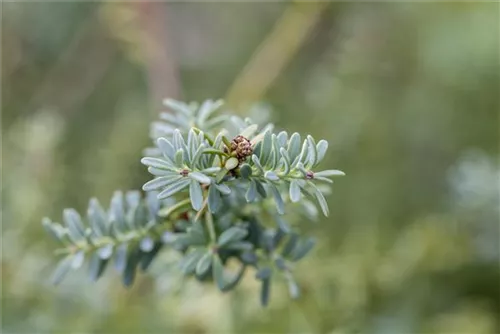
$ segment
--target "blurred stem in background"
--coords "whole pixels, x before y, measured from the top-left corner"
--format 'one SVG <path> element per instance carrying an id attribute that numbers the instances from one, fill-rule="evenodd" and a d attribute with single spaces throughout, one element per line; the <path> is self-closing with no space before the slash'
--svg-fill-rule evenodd
<path id="1" fill-rule="evenodd" d="M 168 23 L 168 13 L 169 7 L 165 2 L 140 1 L 142 2 L 118 3 L 111 2 L 101 5 L 101 11 L 104 19 L 108 24 L 112 35 L 123 43 L 130 59 L 144 68 L 146 73 L 152 109 L 155 113 L 162 106 L 161 101 L 166 97 L 179 98 L 181 94 L 177 62 L 172 51 L 173 47 L 170 38 Z"/>
<path id="2" fill-rule="evenodd" d="M 161 102 L 165 97 L 176 98 L 180 98 L 180 92 L 178 68 L 173 55 L 167 16 L 168 7 L 165 2 L 155 2 L 146 1 L 142 2 L 133 2 L 132 5 L 136 7 L 139 14 L 139 21 L 144 33 L 141 40 L 144 52 L 144 60 L 147 67 L 148 82 L 153 106 L 157 107 L 161 107 Z"/>
<path id="3" fill-rule="evenodd" d="M 283 14 L 267 37 L 263 41 L 236 79 L 227 92 L 226 99 L 228 105 L 236 109 L 245 107 L 249 104 L 260 100 L 269 88 L 298 51 L 309 35 L 312 29 L 320 19 L 322 11 L 329 4 L 326 2 L 316 2 L 312 3 L 292 2 L 286 9 Z"/>

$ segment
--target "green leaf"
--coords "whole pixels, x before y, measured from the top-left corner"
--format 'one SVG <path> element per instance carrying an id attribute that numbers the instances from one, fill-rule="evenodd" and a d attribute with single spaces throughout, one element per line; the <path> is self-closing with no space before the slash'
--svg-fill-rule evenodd
<path id="1" fill-rule="evenodd" d="M 175 99 L 163 99 L 163 104 L 171 109 L 172 111 L 189 116 L 193 113 L 190 107 L 186 104 L 182 102 L 174 100 Z"/>
<path id="2" fill-rule="evenodd" d="M 159 116 L 160 119 L 173 125 L 180 126 L 184 125 L 183 124 L 183 122 L 174 114 L 166 112 L 161 112 Z"/>
<path id="3" fill-rule="evenodd" d="M 200 162 L 200 158 L 201 158 L 206 146 L 202 143 L 196 150 L 193 155 L 191 161 L 191 167 L 196 169 Z"/>
<path id="4" fill-rule="evenodd" d="M 189 253 L 181 260 L 180 267 L 182 272 L 186 275 L 188 275 L 194 273 L 196 269 L 198 263 L 205 253 L 206 251 L 203 249 L 194 249 Z"/>
<path id="5" fill-rule="evenodd" d="M 216 179 L 216 183 L 220 183 L 226 175 L 228 172 L 229 171 L 225 168 L 222 168 L 217 174 L 215 178 Z"/>
<path id="6" fill-rule="evenodd" d="M 321 162 L 324 158 L 326 154 L 328 147 L 328 142 L 325 140 L 321 140 L 317 143 L 316 147 L 317 153 L 318 154 L 317 159 L 317 163 Z"/>
<path id="7" fill-rule="evenodd" d="M 199 221 L 192 223 L 192 226 L 187 229 L 187 232 L 190 238 L 191 245 L 192 244 L 206 245 L 206 239 L 205 232 L 200 222 Z"/>
<path id="8" fill-rule="evenodd" d="M 262 142 L 262 146 L 261 146 L 259 159 L 261 164 L 263 166 L 267 165 L 272 153 L 272 145 L 273 147 L 272 140 L 272 136 L 271 131 L 266 131 L 265 135 L 264 133 L 264 138 Z"/>
<path id="9" fill-rule="evenodd" d="M 201 173 L 206 174 L 212 174 L 216 173 L 215 174 L 221 171 L 221 167 L 208 167 L 210 168 L 206 168 L 202 170 L 201 169 Z"/>
<path id="10" fill-rule="evenodd" d="M 182 201 L 174 204 L 166 205 L 161 209 L 159 210 L 158 215 L 160 217 L 168 217 L 173 213 L 177 211 L 181 211 L 181 209 L 187 208 L 192 203 L 189 201 Z"/>
<path id="11" fill-rule="evenodd" d="M 292 162 L 297 158 L 300 153 L 301 145 L 301 139 L 300 134 L 297 133 L 293 133 L 288 143 L 288 147 L 287 151 L 288 151 L 290 158 Z"/>
<path id="12" fill-rule="evenodd" d="M 216 183 L 214 184 L 217 189 L 220 193 L 224 195 L 228 195 L 231 194 L 231 190 L 227 185 L 223 184 L 218 184 Z"/>
<path id="13" fill-rule="evenodd" d="M 235 242 L 231 242 L 226 245 L 225 245 L 224 249 L 237 250 L 245 251 L 249 251 L 253 249 L 253 245 L 251 242 L 243 241 L 233 241 Z"/>
<path id="14" fill-rule="evenodd" d="M 317 160 L 317 151 L 316 144 L 312 136 L 307 136 L 308 148 L 308 157 L 307 155 L 308 160 L 307 165 L 311 168 L 316 164 Z"/>
<path id="15" fill-rule="evenodd" d="M 139 243 L 139 247 L 142 252 L 147 253 L 153 250 L 155 244 L 154 240 L 150 237 L 149 236 L 145 236 L 145 237 L 141 239 Z"/>
<path id="16" fill-rule="evenodd" d="M 171 164 L 173 164 L 174 154 L 175 156 L 175 150 L 172 144 L 167 139 L 163 138 L 159 138 L 157 141 L 157 145 L 160 150 L 161 150 L 164 157 L 168 159 Z"/>
<path id="17" fill-rule="evenodd" d="M 183 178 L 184 177 L 178 174 L 171 174 L 167 176 L 158 177 L 144 184 L 142 188 L 145 191 L 151 191 L 160 189 L 178 181 L 179 180 Z"/>
<path id="18" fill-rule="evenodd" d="M 202 189 L 198 181 L 192 180 L 190 184 L 190 186 L 189 190 L 192 207 L 195 211 L 199 211 L 202 208 L 203 204 L 203 194 Z"/>
<path id="19" fill-rule="evenodd" d="M 134 190 L 129 190 L 131 191 L 127 191 L 125 194 L 126 203 L 129 208 L 133 208 L 138 207 L 140 206 L 141 196 L 141 195 L 140 191 Z"/>
<path id="20" fill-rule="evenodd" d="M 261 197 L 265 198 L 267 197 L 267 193 L 266 190 L 261 182 L 255 179 L 252 180 L 255 182 L 257 191 Z"/>
<path id="21" fill-rule="evenodd" d="M 341 176 L 345 176 L 345 173 L 339 170 L 325 170 L 323 171 L 317 172 L 313 175 L 316 177 L 324 177 Z"/>
<path id="22" fill-rule="evenodd" d="M 122 281 L 125 287 L 131 286 L 135 279 L 136 269 L 140 259 L 140 253 L 139 249 L 134 249 L 127 255 L 125 268 L 123 272 Z"/>
<path id="23" fill-rule="evenodd" d="M 152 138 L 156 138 L 161 137 L 172 134 L 175 128 L 171 124 L 167 124 L 163 122 L 160 122 L 156 121 L 151 124 L 150 130 L 151 128 L 150 135 Z M 151 154 L 150 152 L 154 150 L 157 152 L 156 148 L 152 149 L 146 149 L 145 151 L 147 155 Z M 156 155 L 157 153 L 153 154 Z"/>
<path id="24" fill-rule="evenodd" d="M 229 149 L 231 146 L 231 142 L 226 136 L 222 135 L 222 140 L 227 148 Z"/>
<path id="25" fill-rule="evenodd" d="M 179 148 L 176 152 L 174 156 L 174 161 L 177 167 L 178 166 L 182 166 L 184 161 L 184 150 L 181 148 Z"/>
<path id="26" fill-rule="evenodd" d="M 71 264 L 72 268 L 73 269 L 75 270 L 80 268 L 83 264 L 84 263 L 85 255 L 84 251 L 78 251 L 77 253 L 73 255 L 73 260 Z"/>
<path id="27" fill-rule="evenodd" d="M 298 243 L 293 250 L 291 256 L 291 260 L 294 261 L 298 261 L 307 255 L 311 250 L 314 246 L 316 242 L 314 238 L 309 238 L 305 240 Z"/>
<path id="28" fill-rule="evenodd" d="M 207 148 L 203 150 L 203 153 L 206 154 L 214 155 L 226 157 L 230 156 L 226 153 L 218 149 L 212 148 Z"/>
<path id="29" fill-rule="evenodd" d="M 255 201 L 257 194 L 257 189 L 256 182 L 255 180 L 251 180 L 249 184 L 249 187 L 245 195 L 246 200 L 250 203 L 251 202 Z"/>
<path id="30" fill-rule="evenodd" d="M 228 118 L 228 116 L 226 115 L 221 115 L 213 118 L 206 122 L 204 126 L 205 126 L 206 129 L 211 129 L 222 126 L 224 122 L 226 122 Z"/>
<path id="31" fill-rule="evenodd" d="M 226 282 L 226 284 L 222 290 L 224 292 L 230 291 L 231 290 L 239 283 L 241 279 L 244 275 L 246 267 L 246 265 L 242 264 L 241 264 L 237 272 L 233 275 L 232 276 L 234 277 L 229 278 Z"/>
<path id="32" fill-rule="evenodd" d="M 95 282 L 96 281 L 101 277 L 105 270 L 109 260 L 105 260 L 101 259 L 97 253 L 94 253 L 91 257 L 89 264 L 89 275 L 91 280 Z"/>
<path id="33" fill-rule="evenodd" d="M 213 146 L 213 140 L 212 136 L 209 135 L 198 129 L 194 128 L 193 129 L 194 131 L 198 133 L 198 142 L 201 144 L 199 145 L 207 143 L 208 145 Z"/>
<path id="34" fill-rule="evenodd" d="M 205 100 L 207 101 L 204 101 L 199 109 L 198 114 L 198 121 L 200 124 L 204 124 L 212 114 L 218 110 L 223 104 L 223 101 L 221 100 L 214 101 L 210 100 Z"/>
<path id="35" fill-rule="evenodd" d="M 301 190 L 300 188 L 297 180 L 292 180 L 290 183 L 289 194 L 291 202 L 295 203 L 300 201 L 301 197 Z"/>
<path id="36" fill-rule="evenodd" d="M 243 263 L 249 265 L 254 265 L 257 263 L 258 259 L 257 255 L 253 252 L 248 251 L 240 254 L 240 259 L 242 262 Z"/>
<path id="37" fill-rule="evenodd" d="M 104 210 L 101 206 L 96 198 L 92 198 L 89 202 L 88 210 L 87 211 L 88 219 L 95 234 L 100 237 L 107 235 L 109 229 L 107 225 L 107 219 L 106 214 Z"/>
<path id="38" fill-rule="evenodd" d="M 319 213 L 317 206 L 314 203 L 307 199 L 303 199 L 301 202 L 303 213 L 309 220 L 317 220 Z"/>
<path id="39" fill-rule="evenodd" d="M 287 278 L 289 294 L 292 299 L 296 299 L 300 297 L 300 289 L 298 285 L 290 274 L 285 277 Z"/>
<path id="40" fill-rule="evenodd" d="M 273 169 L 277 168 L 281 156 L 280 151 L 280 149 L 277 137 L 275 134 L 272 134 L 272 143 L 273 147 L 272 152 L 272 156 L 271 165 Z"/>
<path id="41" fill-rule="evenodd" d="M 269 185 L 275 201 L 277 209 L 277 212 L 280 214 L 284 214 L 285 209 L 284 207 L 284 203 L 280 193 L 277 187 L 273 184 L 269 183 Z"/>
<path id="42" fill-rule="evenodd" d="M 267 267 L 262 267 L 262 268 L 258 270 L 255 277 L 259 280 L 264 280 L 270 278 L 272 274 L 272 272 L 271 268 Z"/>
<path id="43" fill-rule="evenodd" d="M 297 166 L 305 160 L 308 154 L 308 148 L 309 144 L 307 138 L 303 143 L 302 148 L 299 155 L 297 157 L 292 164 L 292 168 L 296 167 Z"/>
<path id="44" fill-rule="evenodd" d="M 175 129 L 172 137 L 174 149 L 176 150 L 176 155 L 179 150 L 181 150 L 186 151 L 187 149 L 183 136 L 179 129 Z"/>
<path id="45" fill-rule="evenodd" d="M 70 239 L 75 243 L 78 243 L 85 240 L 85 233 L 83 224 L 80 215 L 73 209 L 65 209 L 63 212 L 63 218 L 66 226 L 67 226 Z"/>
<path id="46" fill-rule="evenodd" d="M 149 214 L 148 208 L 146 205 L 146 203 L 140 202 L 138 206 L 133 209 L 129 207 L 130 215 L 130 219 L 129 224 L 132 230 L 139 230 L 145 228 L 149 228 L 153 223 L 154 225 L 154 220 L 151 220 L 151 216 Z"/>
<path id="47" fill-rule="evenodd" d="M 191 179 L 187 178 L 182 178 L 173 183 L 166 187 L 163 191 L 158 194 L 158 199 L 162 200 L 167 198 L 183 190 L 188 187 L 191 182 Z"/>
<path id="48" fill-rule="evenodd" d="M 154 246 L 152 250 L 146 253 L 143 253 L 140 259 L 140 267 L 142 271 L 146 271 L 163 246 L 163 242 L 157 241 Z"/>
<path id="49" fill-rule="evenodd" d="M 237 158 L 233 157 L 231 157 L 226 161 L 224 166 L 227 170 L 231 170 L 235 168 L 239 165 L 239 162 Z"/>
<path id="50" fill-rule="evenodd" d="M 42 220 L 42 224 L 47 233 L 52 236 L 55 240 L 60 241 L 62 236 L 63 231 L 61 231 L 62 227 L 59 226 L 54 223 L 53 224 L 49 218 L 43 218 Z"/>
<path id="51" fill-rule="evenodd" d="M 114 260 L 114 265 L 115 269 L 119 272 L 123 272 L 126 266 L 127 258 L 127 248 L 128 248 L 126 243 L 120 245 L 116 248 Z"/>
<path id="52" fill-rule="evenodd" d="M 260 297 L 261 304 L 264 308 L 265 307 L 267 306 L 269 302 L 270 292 L 271 279 L 269 278 L 262 280 L 261 292 Z"/>
<path id="53" fill-rule="evenodd" d="M 289 233 L 291 232 L 291 228 L 287 222 L 282 218 L 280 216 L 276 216 L 276 220 L 279 228 L 277 233 L 274 238 L 274 244 L 277 245 L 283 236 L 280 232 L 281 231 L 288 234 Z"/>
<path id="54" fill-rule="evenodd" d="M 240 135 L 246 138 L 251 138 L 256 132 L 258 128 L 258 126 L 257 124 L 253 124 L 251 125 L 250 125 L 242 131 L 241 130 Z"/>
<path id="55" fill-rule="evenodd" d="M 134 233 L 138 231 L 135 230 L 141 229 L 143 227 L 143 223 L 146 223 L 145 212 L 144 207 L 129 207 L 126 213 L 126 226 L 124 229 L 126 232 L 130 231 Z"/>
<path id="56" fill-rule="evenodd" d="M 308 172 L 304 167 L 303 163 L 301 162 L 299 162 L 296 167 L 302 174 L 305 178 L 307 176 Z"/>
<path id="57" fill-rule="evenodd" d="M 257 156 L 258 158 L 260 155 L 262 144 L 262 142 L 261 141 L 257 142 L 255 141 L 258 137 L 262 136 L 263 139 L 263 135 L 260 135 L 252 139 L 253 150 L 253 154 Z"/>
<path id="58" fill-rule="evenodd" d="M 222 203 L 221 194 L 213 185 L 209 187 L 208 202 L 208 207 L 211 213 L 216 213 Z"/>
<path id="59" fill-rule="evenodd" d="M 284 169 L 283 172 L 284 175 L 288 175 L 290 173 L 291 165 L 290 158 L 286 149 L 282 147 L 281 149 L 280 147 L 280 153 L 282 158 L 283 164 Z"/>
<path id="60" fill-rule="evenodd" d="M 314 194 L 321 208 L 324 215 L 324 216 L 328 217 L 329 213 L 329 210 L 327 202 L 324 196 L 320 190 L 311 182 L 308 183 L 313 187 L 314 191 Z"/>
<path id="61" fill-rule="evenodd" d="M 145 194 L 145 198 L 144 198 L 148 211 L 151 220 L 152 219 L 156 219 L 159 215 L 160 206 L 160 202 L 157 198 L 157 194 L 154 192 L 149 192 Z"/>
<path id="62" fill-rule="evenodd" d="M 212 272 L 214 280 L 218 288 L 222 291 L 224 290 L 226 284 L 224 276 L 224 268 L 222 263 L 218 255 L 216 253 L 212 258 Z"/>
<path id="63" fill-rule="evenodd" d="M 174 166 L 167 161 L 162 159 L 149 157 L 146 157 L 141 159 L 141 163 L 144 165 L 158 169 L 165 170 L 174 171 L 176 170 L 175 166 Z"/>
<path id="64" fill-rule="evenodd" d="M 288 138 L 288 133 L 285 131 L 281 131 L 278 135 L 277 137 L 279 146 L 284 148 L 286 146 Z"/>
<path id="65" fill-rule="evenodd" d="M 252 174 L 252 169 L 249 164 L 244 164 L 240 167 L 239 171 L 242 178 L 248 179 Z"/>
<path id="66" fill-rule="evenodd" d="M 314 180 L 324 182 L 331 184 L 333 184 L 333 181 L 332 180 L 325 177 L 317 176 L 315 174 L 314 179 Z"/>
<path id="67" fill-rule="evenodd" d="M 223 232 L 219 237 L 217 243 L 219 246 L 223 246 L 227 244 L 235 241 L 239 241 L 246 237 L 248 233 L 248 231 L 247 230 L 240 227 L 231 227 Z"/>
<path id="68" fill-rule="evenodd" d="M 199 276 L 203 276 L 209 269 L 211 265 L 212 261 L 212 253 L 210 252 L 206 252 L 200 259 L 197 264 L 196 269 L 196 274 Z"/>
<path id="69" fill-rule="evenodd" d="M 274 262 L 275 265 L 279 270 L 287 272 L 286 271 L 290 269 L 289 268 L 286 263 L 285 259 L 284 259 L 281 257 L 277 257 Z"/>
<path id="70" fill-rule="evenodd" d="M 217 134 L 215 140 L 213 141 L 213 145 L 210 145 L 214 148 L 221 148 L 223 141 L 223 132 L 221 132 Z"/>
<path id="71" fill-rule="evenodd" d="M 135 208 L 140 206 L 141 196 L 140 192 L 136 190 L 130 190 L 132 191 L 127 191 L 125 194 L 126 203 L 129 209 L 130 208 Z"/>
<path id="72" fill-rule="evenodd" d="M 272 171 L 266 171 L 264 177 L 265 175 L 265 178 L 271 181 L 279 181 L 280 179 L 278 175 Z"/>
<path id="73" fill-rule="evenodd" d="M 281 253 L 283 257 L 288 257 L 292 252 L 296 246 L 298 241 L 298 237 L 297 234 L 291 234 Z"/>
<path id="74" fill-rule="evenodd" d="M 191 161 L 199 145 L 198 140 L 198 138 L 196 132 L 192 129 L 190 129 L 188 133 L 187 151 L 189 159 L 189 161 Z"/>
<path id="75" fill-rule="evenodd" d="M 102 260 L 108 259 L 112 256 L 113 252 L 113 246 L 112 244 L 108 244 L 103 246 L 96 250 L 98 251 L 96 252 Z"/>
<path id="76" fill-rule="evenodd" d="M 51 280 L 54 285 L 58 285 L 64 278 L 70 270 L 72 266 L 73 259 L 73 255 L 68 255 L 58 263 L 58 264 L 52 275 L 52 276 Z"/>
<path id="77" fill-rule="evenodd" d="M 170 170 L 168 170 L 160 169 L 152 167 L 148 167 L 148 172 L 153 175 L 156 176 L 164 176 L 169 175 L 173 172 Z"/>
<path id="78" fill-rule="evenodd" d="M 258 157 L 254 154 L 253 156 L 252 154 L 252 160 L 254 164 L 262 175 L 265 173 L 264 169 Z"/>
<path id="79" fill-rule="evenodd" d="M 125 226 L 125 215 L 124 210 L 123 195 L 121 191 L 115 191 L 111 200 L 110 211 L 110 220 L 115 222 L 120 226 Z"/>
<path id="80" fill-rule="evenodd" d="M 198 182 L 204 184 L 210 184 L 211 182 L 211 181 L 210 177 L 209 177 L 204 174 L 200 172 L 193 171 L 188 174 L 189 177 Z"/>

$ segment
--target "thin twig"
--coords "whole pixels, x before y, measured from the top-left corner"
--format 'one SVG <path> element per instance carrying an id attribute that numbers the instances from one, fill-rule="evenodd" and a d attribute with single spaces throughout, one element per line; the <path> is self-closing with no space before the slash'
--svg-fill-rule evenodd
<path id="1" fill-rule="evenodd" d="M 201 209 L 199 210 L 194 219 L 194 223 L 195 222 L 199 221 L 200 218 L 206 208 L 208 204 L 208 195 L 207 195 L 204 201 Z"/>
<path id="2" fill-rule="evenodd" d="M 216 235 L 215 230 L 212 213 L 208 210 L 207 210 L 205 215 L 208 228 L 211 241 L 214 243 L 216 242 Z"/>
<path id="3" fill-rule="evenodd" d="M 311 3 L 293 2 L 285 11 L 282 16 L 278 21 L 271 32 L 261 44 L 241 73 L 227 92 L 226 97 L 227 104 L 233 107 L 246 106 L 244 105 L 261 99 L 261 98 L 297 52 L 306 39 L 312 29 L 318 21 L 321 13 L 328 3 L 324 2 L 317 2 Z"/>

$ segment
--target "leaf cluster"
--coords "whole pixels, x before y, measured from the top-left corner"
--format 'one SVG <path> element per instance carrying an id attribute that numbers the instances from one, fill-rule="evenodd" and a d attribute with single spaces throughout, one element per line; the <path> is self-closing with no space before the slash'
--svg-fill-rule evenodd
<path id="1" fill-rule="evenodd" d="M 141 160 L 153 178 L 143 185 L 144 197 L 137 191 L 115 193 L 107 210 L 103 209 L 95 198 L 90 201 L 85 220 L 74 209 L 66 209 L 63 214 L 64 224 L 55 223 L 46 218 L 42 224 L 63 246 L 58 252 L 65 255 L 54 272 L 54 282 L 58 283 L 70 269 L 78 269 L 88 257 L 90 278 L 96 280 L 103 274 L 111 259 L 122 276 L 124 285 L 132 285 L 137 269 L 146 270 L 160 251 L 166 250 L 181 253 L 181 259 L 178 268 L 183 274 L 203 282 L 212 282 L 225 293 L 237 286 L 247 269 L 252 268 L 261 284 L 261 304 L 268 305 L 271 282 L 280 278 L 286 281 L 293 298 L 299 297 L 300 290 L 292 274 L 295 263 L 305 257 L 314 246 L 314 240 L 289 223 L 283 215 L 287 212 L 303 214 L 314 220 L 319 207 L 325 216 L 330 212 L 324 196 L 333 177 L 345 175 L 340 170 L 318 170 L 318 166 L 327 154 L 328 144 L 325 140 L 316 141 L 310 134 L 303 139 L 299 133 L 288 134 L 285 130 L 274 134 L 272 124 L 261 126 L 247 119 L 219 112 L 223 102 L 208 100 L 200 104 L 165 100 L 165 104 L 171 111 L 160 114 L 161 121 L 153 123 L 151 127 L 152 147 L 145 150 L 145 156 Z"/>

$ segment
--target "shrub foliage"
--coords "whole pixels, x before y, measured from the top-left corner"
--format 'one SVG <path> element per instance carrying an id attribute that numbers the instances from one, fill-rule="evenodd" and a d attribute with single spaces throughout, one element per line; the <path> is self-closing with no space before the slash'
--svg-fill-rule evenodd
<path id="1" fill-rule="evenodd" d="M 53 274 L 54 283 L 59 283 L 69 271 L 78 269 L 87 261 L 90 278 L 97 281 L 111 265 L 120 273 L 124 286 L 132 285 L 138 269 L 145 271 L 160 252 L 166 250 L 179 252 L 182 256 L 177 268 L 184 274 L 203 282 L 212 282 L 223 292 L 235 288 L 249 267 L 254 267 L 257 280 L 261 281 L 261 304 L 268 305 L 272 279 L 279 276 L 286 281 L 292 298 L 297 298 L 301 292 L 293 276 L 294 264 L 309 254 L 315 243 L 314 239 L 305 235 L 285 219 L 285 212 L 303 216 L 310 220 L 316 219 L 319 210 L 327 217 L 329 210 L 324 196 L 332 182 L 331 178 L 344 175 L 342 171 L 317 169 L 327 152 L 328 142 L 324 140 L 316 141 L 310 134 L 304 138 L 299 133 L 273 132 L 274 126 L 254 124 L 251 120 L 221 112 L 222 101 L 207 100 L 200 105 L 195 103 L 188 104 L 167 98 L 163 103 L 171 110 L 160 114 L 160 120 L 151 124 L 152 147 L 145 149 L 141 162 L 153 177 L 142 188 L 144 195 L 139 191 L 115 192 L 108 208 L 104 208 L 96 198 L 91 199 L 84 217 L 73 209 L 64 209 L 62 225 L 44 217 L 43 226 L 63 246 L 55 252 L 62 257 Z M 235 259 L 238 265 L 229 265 L 229 259 Z"/>

